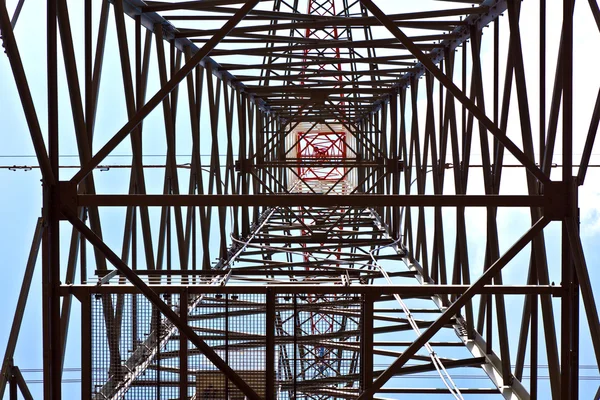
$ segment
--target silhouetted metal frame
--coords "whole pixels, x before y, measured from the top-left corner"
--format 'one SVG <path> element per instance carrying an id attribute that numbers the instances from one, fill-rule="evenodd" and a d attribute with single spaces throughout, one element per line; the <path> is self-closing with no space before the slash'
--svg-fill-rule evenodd
<path id="1" fill-rule="evenodd" d="M 406 27 L 453 28 L 442 22 L 413 21 L 410 15 L 384 15 L 371 0 L 362 0 L 361 13 L 352 23 L 387 27 L 395 39 L 375 39 L 369 46 L 410 50 L 411 54 L 381 57 L 369 52 L 370 71 L 357 71 L 355 59 L 335 61 L 352 64 L 351 71 L 338 72 L 351 80 L 342 84 L 316 80 L 318 87 L 267 84 L 283 69 L 288 83 L 294 83 L 300 70 L 317 66 L 329 61 L 320 57 L 303 61 L 294 51 L 332 47 L 331 43 L 319 44 L 293 34 L 293 28 L 348 26 L 347 15 L 326 19 L 289 12 L 252 10 L 255 0 L 238 12 L 225 1 L 219 8 L 235 16 L 222 16 L 228 23 L 220 30 L 179 32 L 156 12 L 184 9 L 211 9 L 215 4 L 157 3 L 149 6 L 138 0 L 114 0 L 113 5 L 129 122 L 94 156 L 91 151 L 110 4 L 103 0 L 96 42 L 96 55 L 92 55 L 91 0 L 85 2 L 85 29 L 84 84 L 79 82 L 66 0 L 47 0 L 48 141 L 46 149 L 12 28 L 23 4 L 21 0 L 11 22 L 4 4 L 0 5 L 0 24 L 6 49 L 41 170 L 44 186 L 42 258 L 45 398 L 60 398 L 60 382 L 70 317 L 71 295 L 88 289 L 59 285 L 59 221 L 66 217 L 76 225 L 71 234 L 65 284 L 73 284 L 79 262 L 83 279 L 86 260 L 85 243 L 94 243 L 97 270 L 107 272 L 107 257 L 152 298 L 152 293 L 137 276 L 137 220 L 140 219 L 147 270 L 171 269 L 171 248 L 177 248 L 181 270 L 212 269 L 209 251 L 202 252 L 202 266 L 196 266 L 196 236 L 208 250 L 212 207 L 218 206 L 220 264 L 228 257 L 225 206 L 234 207 L 235 236 L 248 237 L 264 206 L 375 206 L 395 238 L 402 238 L 410 264 L 417 265 L 420 279 L 450 307 L 384 374 L 379 376 L 360 398 L 376 392 L 426 340 L 444 320 L 464 312 L 468 338 L 473 339 L 502 377 L 497 387 L 522 379 L 528 336 L 531 341 L 531 377 L 537 377 L 539 301 L 553 398 L 578 398 L 579 295 L 583 300 L 597 360 L 600 360 L 600 325 L 578 231 L 576 187 L 584 183 L 600 118 L 600 93 L 592 115 L 577 177 L 572 177 L 573 1 L 563 0 L 563 28 L 547 127 L 545 116 L 545 84 L 540 89 L 540 167 L 536 166 L 519 27 L 520 1 L 484 1 L 480 7 L 422 13 L 422 17 L 468 15 L 463 26 L 456 27 L 449 38 L 439 34 L 440 45 L 420 44 L 421 38 L 408 38 L 401 30 Z M 344 197 L 338 205 L 317 195 L 287 195 L 285 169 L 295 165 L 281 160 L 284 139 L 298 121 L 342 124 L 358 140 L 355 154 L 366 157 L 357 163 L 361 194 Z M 200 157 L 192 158 L 189 195 L 179 194 L 174 139 L 178 86 L 186 79 L 195 155 L 201 147 L 198 120 L 204 90 L 208 93 L 212 143 L 210 165 L 218 173 L 210 175 L 206 194 Z M 58 182 L 58 163 L 57 29 L 59 29 L 81 168 L 70 183 Z M 167 163 L 163 195 L 146 195 L 141 146 L 143 118 L 162 102 L 167 144 Z M 126 136 L 131 135 L 133 159 L 129 195 L 96 195 L 92 171 Z M 467 206 L 487 207 L 486 257 L 481 278 L 471 285 L 464 212 Z M 528 206 L 535 227 L 501 258 L 498 249 L 497 206 Z M 264 85 L 251 85 L 257 77 L 230 74 L 257 66 L 218 63 L 206 56 L 219 43 L 238 43 L 249 39 L 269 45 L 265 48 L 213 51 L 212 55 L 243 54 L 261 55 L 268 61 L 261 66 Z M 490 22 L 494 22 L 494 119 L 485 116 L 480 47 L 481 29 Z M 119 257 L 103 243 L 98 210 L 99 206 L 127 206 L 122 253 Z M 550 287 L 543 234 L 538 234 L 550 220 L 562 221 L 562 285 Z M 526 294 L 514 374 L 511 370 L 503 296 L 510 293 Z M 505 148 L 527 168 L 528 196 L 503 196 L 499 191 Z M 526 286 L 504 286 L 499 272 L 506 260 L 529 240 L 533 247 Z M 466 196 L 471 140 L 476 122 L 479 129 L 485 196 Z M 446 280 L 447 270 L 441 213 L 443 206 L 457 207 L 455 255 L 450 286 Z M 499 100 L 498 14 L 508 10 L 510 42 L 501 104 Z M 514 78 L 523 143 L 522 151 L 505 135 Z M 421 137 L 416 112 L 412 112 L 411 132 L 405 132 L 406 112 L 417 108 L 418 77 L 425 75 L 427 128 Z M 144 103 L 153 32 L 156 37 L 161 90 Z M 549 181 L 562 97 L 563 176 L 561 182 Z M 255 161 L 253 171 L 234 176 L 232 123 L 236 110 L 239 123 L 239 159 Z M 106 326 L 120 324 L 123 296 L 113 303 L 108 296 L 102 296 Z M 217 135 L 220 104 L 224 104 L 227 128 L 226 165 L 221 165 Z M 155 260 L 148 207 L 162 206 L 157 256 Z M 545 82 L 545 1 L 540 6 L 540 82 Z M 473 67 L 470 79 L 471 94 L 466 92 L 468 76 L 462 67 L 462 90 L 452 77 L 457 60 L 465 64 L 470 54 Z M 135 19 L 135 48 L 133 76 L 124 20 L 126 14 Z M 561 296 L 561 356 L 559 360 L 552 296 Z M 380 170 L 378 157 L 403 160 L 409 168 L 392 172 Z M 456 196 L 442 195 L 445 169 L 453 173 Z M 424 222 L 424 207 L 434 207 L 433 242 Z M 97 289 L 103 293 L 129 293 L 129 287 L 102 285 Z M 426 176 L 432 168 L 434 195 L 425 195 Z M 483 294 L 476 320 L 470 297 Z M 369 89 L 355 84 L 358 76 L 372 76 Z M 434 124 L 434 103 L 440 103 L 439 133 Z M 600 29 L 600 8 L 590 1 L 591 11 Z M 234 27 L 246 13 L 254 25 Z M 395 71 L 375 69 L 376 63 L 397 65 Z M 22 292 L 14 325 L 22 318 Z M 270 38 L 258 34 L 273 22 Z M 491 351 L 494 340 L 499 340 L 500 357 Z M 290 37 L 275 34 L 280 28 L 290 29 Z M 487 132 L 491 133 L 493 154 L 489 155 Z M 440 99 L 433 99 L 434 85 L 439 84 Z M 536 383 L 529 388 L 532 399 L 538 395 Z M 296 17 L 294 27 L 278 22 Z M 168 15 L 169 21 L 184 20 L 186 16 Z M 408 194 L 415 179 L 418 195 Z M 453 162 L 445 165 L 449 145 Z M 457 131 L 457 118 L 462 117 L 462 132 Z M 464 50 L 455 58 L 454 52 L 461 44 Z M 417 219 L 411 217 L 411 207 L 416 207 Z M 381 85 L 400 81 L 392 88 Z M 171 290 L 194 290 L 173 286 Z M 495 313 L 498 332 L 493 331 Z M 59 295 L 64 296 L 61 311 Z"/>

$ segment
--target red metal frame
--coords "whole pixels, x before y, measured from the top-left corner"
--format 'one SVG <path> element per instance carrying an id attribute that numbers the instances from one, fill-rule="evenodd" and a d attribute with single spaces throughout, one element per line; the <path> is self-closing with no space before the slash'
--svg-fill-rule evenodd
<path id="1" fill-rule="evenodd" d="M 347 153 L 346 140 L 346 132 L 308 132 L 310 133 L 299 132 L 297 143 L 297 156 L 300 161 L 304 160 L 315 161 L 325 159 L 331 161 L 338 159 L 342 160 L 346 158 Z M 326 181 L 335 182 L 342 178 L 346 172 L 346 168 L 342 167 L 326 167 L 300 166 L 298 169 L 298 175 L 305 181 Z"/>
<path id="2" fill-rule="evenodd" d="M 298 135 L 297 156 L 300 161 L 304 160 L 315 161 L 321 159 L 331 161 L 338 159 L 344 159 L 346 155 L 346 132 L 324 132 L 308 133 L 300 132 Z M 298 171 L 299 175 L 303 181 L 318 181 L 335 182 L 341 179 L 346 173 L 346 169 L 342 167 L 319 167 L 309 166 L 305 167 L 299 166 Z M 313 314 L 311 318 L 311 334 L 320 334 L 333 332 L 335 320 L 333 316 L 322 314 Z M 308 0 L 308 15 L 336 16 L 335 5 L 335 0 Z M 339 40 L 337 27 L 329 29 L 306 29 L 305 37 L 323 40 Z M 314 352 L 316 369 L 319 375 L 325 374 L 327 369 L 327 360 L 330 354 L 330 350 L 324 347 L 315 347 Z M 318 57 L 328 56 L 324 53 L 333 53 L 335 58 L 341 59 L 340 48 L 317 50 L 307 49 L 304 53 L 306 62 L 313 52 Z M 342 71 L 342 64 L 327 63 L 319 65 L 318 71 L 332 70 L 337 71 Z M 306 67 L 304 67 L 300 79 L 300 85 L 304 84 L 303 76 L 307 75 Z M 331 78 L 341 82 L 343 78 L 341 74 Z M 313 301 L 320 301 L 316 297 Z M 304 259 L 307 261 L 307 254 Z M 324 77 L 322 79 L 332 79 Z"/>
<path id="3" fill-rule="evenodd" d="M 307 13 L 310 15 L 315 15 L 333 17 L 337 16 L 335 5 L 335 0 L 309 0 Z M 339 40 L 339 36 L 337 27 L 323 29 L 319 28 L 314 29 L 308 28 L 305 31 L 305 38 L 324 40 Z M 308 61 L 313 54 L 317 57 L 324 57 L 329 58 L 332 56 L 337 59 L 341 59 L 340 47 L 333 47 L 322 49 L 308 49 L 304 50 L 304 62 Z M 318 71 L 342 71 L 342 63 L 335 63 L 327 62 L 319 65 Z M 319 79 L 327 80 L 332 79 L 342 83 L 343 78 L 342 74 L 329 77 L 319 77 Z M 302 69 L 300 80 L 300 84 L 304 86 L 304 77 L 308 76 L 306 64 Z M 310 73 L 318 76 L 318 72 L 312 72 Z M 343 101 L 340 104 L 343 113 Z M 341 94 L 342 99 L 345 96 Z"/>
<path id="4" fill-rule="evenodd" d="M 310 329 L 311 335 L 320 335 L 335 332 L 335 326 L 336 316 L 323 313 L 317 313 L 310 311 Z M 312 346 L 315 363 L 315 377 L 324 377 L 328 376 L 327 371 L 330 366 L 328 362 L 331 355 L 332 349 L 321 346 Z M 309 302 L 318 302 L 324 299 L 322 295 L 311 294 L 307 297 Z M 335 255 L 335 259 L 340 259 L 341 248 L 332 249 L 331 253 Z M 304 253 L 304 261 L 308 263 L 311 253 Z M 309 235 L 309 231 L 303 230 L 301 235 Z M 306 270 L 311 270 L 311 267 L 306 267 Z M 306 244 L 302 244 L 302 247 L 306 247 Z M 309 276 L 307 279 L 311 279 Z"/>
<path id="5" fill-rule="evenodd" d="M 308 9 L 308 14 L 312 15 L 327 16 L 336 17 L 335 0 L 327 0 L 321 1 L 313 0 L 309 0 Z M 307 28 L 305 32 L 305 38 L 313 38 L 323 40 L 339 40 L 337 26 L 329 29 L 319 29 L 321 28 L 313 29 Z M 327 63 L 319 65 L 319 70 L 325 70 L 325 68 L 333 65 L 338 70 L 342 70 L 341 64 L 336 64 Z M 336 58 L 341 59 L 340 48 L 331 48 Z M 308 58 L 309 54 L 316 51 L 311 49 L 304 50 L 305 58 Z M 342 80 L 342 75 L 335 77 L 338 81 Z"/>

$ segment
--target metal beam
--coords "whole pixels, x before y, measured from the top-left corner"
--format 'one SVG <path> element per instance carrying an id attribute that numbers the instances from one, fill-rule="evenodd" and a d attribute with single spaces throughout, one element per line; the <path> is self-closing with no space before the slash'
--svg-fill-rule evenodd
<path id="1" fill-rule="evenodd" d="M 3 398 L 6 386 L 8 373 L 11 367 L 26 306 L 28 297 L 41 243 L 44 222 L 42 218 L 38 218 L 32 243 L 18 300 L 8 340 L 0 374 L 0 398 Z"/>
<path id="2" fill-rule="evenodd" d="M 373 386 L 369 389 L 363 392 L 358 398 L 358 400 L 366 400 L 370 398 L 396 373 L 402 370 L 402 368 L 410 358 L 439 331 L 439 329 L 458 313 L 461 308 L 478 293 L 482 287 L 501 271 L 502 268 L 528 244 L 536 236 L 537 236 L 550 221 L 545 218 L 543 218 L 538 221 L 502 256 L 493 264 L 486 271 L 467 291 L 451 304 L 437 320 L 411 344 L 395 362 L 381 375 L 373 382 Z"/>
<path id="3" fill-rule="evenodd" d="M 421 63 L 443 84 L 445 88 L 471 112 L 518 160 L 542 183 L 546 183 L 550 181 L 549 177 L 542 172 L 534 163 L 534 161 L 525 156 L 523 152 L 506 136 L 506 133 L 500 130 L 495 123 L 490 120 L 482 109 L 480 108 L 459 89 L 450 78 L 443 73 L 428 56 L 423 53 L 371 0 L 360 0 L 376 18 L 380 20 L 393 35 L 400 40 Z"/>
<path id="4" fill-rule="evenodd" d="M 87 240 L 104 254 L 110 263 L 114 265 L 131 283 L 135 285 L 162 314 L 177 327 L 182 334 L 186 335 L 191 342 L 225 375 L 251 400 L 260 400 L 260 398 L 254 390 L 224 361 L 212 350 L 210 346 L 197 335 L 191 327 L 186 324 L 182 323 L 181 319 L 170 306 L 165 303 L 156 292 L 152 289 L 133 271 L 97 236 L 80 220 L 67 209 L 63 207 L 62 210 L 63 214 L 67 219 Z"/>
<path id="5" fill-rule="evenodd" d="M 135 116 L 128 121 L 92 158 L 89 162 L 82 166 L 81 170 L 75 174 L 71 180 L 74 183 L 79 183 L 98 166 L 101 161 L 110 153 L 142 122 L 144 118 L 170 94 L 185 78 L 218 44 L 247 14 L 251 10 L 258 4 L 260 0 L 248 0 L 232 18 L 225 23 L 205 45 L 186 62 L 184 66 L 142 107 L 136 112 Z"/>
<path id="6" fill-rule="evenodd" d="M 334 206 L 365 207 L 394 206 L 404 207 L 409 206 L 416 206 L 431 207 L 435 206 L 450 207 L 544 207 L 552 205 L 552 201 L 548 196 L 506 195 L 391 195 L 369 194 L 354 194 L 342 196 L 327 196 L 319 194 L 254 194 L 250 195 L 77 195 L 77 205 L 89 207 L 150 206 L 248 206 L 293 207 L 298 206 L 329 207 Z"/>
<path id="7" fill-rule="evenodd" d="M 156 284 L 150 284 L 149 286 L 153 291 L 161 293 L 179 293 L 185 289 L 191 294 L 266 294 L 268 289 L 277 294 L 297 293 L 302 294 L 350 294 L 411 295 L 432 296 L 436 294 L 444 295 L 453 294 L 463 296 L 467 290 L 471 289 L 472 285 L 438 285 L 434 284 L 420 285 L 353 285 L 349 286 L 333 285 L 313 285 L 309 284 L 299 285 L 289 284 L 237 286 L 218 286 L 203 284 L 187 285 L 173 284 L 166 285 Z M 502 294 L 506 295 L 545 294 L 560 297 L 562 291 L 559 286 L 547 285 L 483 285 L 478 290 L 478 294 Z M 62 285 L 61 290 L 61 295 L 73 294 L 77 296 L 85 295 L 114 293 L 119 294 L 128 294 L 141 293 L 140 289 L 134 286 L 126 285 Z"/>

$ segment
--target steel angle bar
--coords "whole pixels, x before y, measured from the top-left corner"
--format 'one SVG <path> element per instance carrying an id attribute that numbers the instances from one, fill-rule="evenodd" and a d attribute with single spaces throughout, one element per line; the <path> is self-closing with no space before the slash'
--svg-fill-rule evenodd
<path id="1" fill-rule="evenodd" d="M 579 283 L 588 322 L 597 363 L 597 367 L 600 367 L 600 323 L 597 308 L 585 258 L 576 222 L 573 218 L 568 218 L 566 221 L 568 238 L 570 246 L 576 273 Z"/>
<path id="2" fill-rule="evenodd" d="M 40 167 L 43 179 L 45 183 L 51 185 L 56 182 L 56 177 L 52 170 L 49 157 L 31 93 L 18 48 L 11 23 L 6 6 L 6 1 L 0 2 L 0 28 L 3 44 L 11 66 L 27 123 L 32 140 L 33 145 Z"/>
<path id="3" fill-rule="evenodd" d="M 548 183 L 550 180 L 548 176 L 541 171 L 539 167 L 535 165 L 534 161 L 530 159 L 499 129 L 495 123 L 488 118 L 484 111 L 480 108 L 459 89 L 450 78 L 441 71 L 430 58 L 423 53 L 371 0 L 360 0 L 378 20 L 380 20 L 392 34 L 402 42 L 407 48 L 439 81 L 442 85 L 476 117 L 480 120 L 483 124 L 513 155 L 518 160 L 542 183 Z"/>
<path id="4" fill-rule="evenodd" d="M 395 375 L 417 351 L 421 348 L 446 324 L 457 314 L 460 309 L 476 295 L 480 292 L 481 288 L 502 270 L 502 268 L 520 252 L 533 238 L 537 236 L 550 221 L 550 220 L 544 217 L 539 220 L 503 255 L 486 270 L 484 274 L 465 291 L 463 295 L 456 299 L 432 325 L 416 339 L 390 367 L 380 376 L 373 382 L 373 386 L 359 396 L 358 400 L 366 400 L 372 397 L 389 379 Z"/>
<path id="5" fill-rule="evenodd" d="M 23 7 L 24 3 L 25 0 L 19 0 L 19 2 L 15 8 L 13 15 L 11 19 L 11 25 L 14 30 L 15 27 Z"/>
<path id="6" fill-rule="evenodd" d="M 71 180 L 74 183 L 79 183 L 98 166 L 100 162 L 122 142 L 142 121 L 146 116 L 167 97 L 219 43 L 247 14 L 251 10 L 258 4 L 260 0 L 248 0 L 232 18 L 225 23 L 221 29 L 209 40 L 205 44 L 155 95 L 142 107 L 136 112 L 135 116 L 128 121 L 74 176 Z"/>
<path id="7" fill-rule="evenodd" d="M 342 196 L 327 196 L 319 194 L 264 194 L 242 195 L 214 195 L 209 195 L 77 195 L 78 206 L 114 207 L 119 206 L 235 206 L 269 206 L 273 207 L 316 206 L 330 207 L 335 206 L 364 207 L 392 206 L 457 207 L 544 207 L 549 205 L 550 200 L 543 196 L 519 195 L 391 195 L 369 194 L 354 194 Z"/>
<path id="8" fill-rule="evenodd" d="M 43 219 L 40 217 L 37 222 L 33 240 L 27 263 L 19 297 L 6 349 L 3 360 L 2 369 L 0 372 L 0 398 L 3 398 L 7 381 L 7 375 L 12 363 L 13 358 L 15 351 L 29 292 L 42 238 L 43 226 Z"/>
<path id="9" fill-rule="evenodd" d="M 420 285 L 360 285 L 344 286 L 336 285 L 286 284 L 254 286 L 239 286 L 189 285 L 172 284 L 168 285 L 149 285 L 153 291 L 163 293 L 179 293 L 185 288 L 192 294 L 265 294 L 268 287 L 278 294 L 296 293 L 321 294 L 350 294 L 413 295 L 431 296 L 447 294 L 463 295 L 494 294 L 517 295 L 532 294 L 548 294 L 560 297 L 562 289 L 558 286 L 544 285 L 483 285 L 477 289 L 477 293 L 467 292 L 473 285 L 436 285 L 432 284 Z M 63 285 L 61 289 L 61 295 L 73 294 L 78 296 L 83 295 L 112 293 L 117 294 L 127 294 L 142 293 L 138 287 L 131 285 L 120 285 L 116 286 L 102 285 Z"/>
<path id="10" fill-rule="evenodd" d="M 155 291 L 151 288 L 133 271 L 92 231 L 80 220 L 67 209 L 63 207 L 62 212 L 66 219 L 93 245 L 98 248 L 117 269 L 137 288 L 145 295 L 148 299 L 173 325 L 177 327 L 182 334 L 186 335 L 191 342 L 224 374 L 250 399 L 255 400 L 260 400 L 258 394 L 205 342 L 200 338 L 190 326 L 183 324 L 180 317 L 170 306 L 165 303 Z"/>
<path id="11" fill-rule="evenodd" d="M 600 123 L 600 92 L 599 90 L 597 97 L 595 105 L 586 140 L 584 147 L 583 153 L 581 158 L 580 165 L 577 176 L 577 181 L 579 185 L 583 185 L 589 164 L 592 151 L 597 133 L 598 127 Z"/>

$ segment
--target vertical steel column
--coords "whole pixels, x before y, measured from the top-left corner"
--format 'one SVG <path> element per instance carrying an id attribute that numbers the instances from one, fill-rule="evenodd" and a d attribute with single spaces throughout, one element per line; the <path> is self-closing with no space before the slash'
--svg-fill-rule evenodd
<path id="1" fill-rule="evenodd" d="M 229 312 L 230 308 L 229 301 L 229 294 L 225 294 L 225 334 L 225 355 L 224 359 L 227 364 L 229 364 L 229 319 L 230 317 Z M 228 376 L 225 379 L 225 398 L 229 400 L 229 380 Z"/>
<path id="2" fill-rule="evenodd" d="M 295 400 L 297 396 L 297 389 L 298 367 L 298 342 L 297 338 L 298 328 L 298 314 L 297 299 L 297 295 L 298 294 L 294 293 L 293 298 L 293 324 L 294 328 L 293 333 L 293 391 L 293 399 Z"/>
<path id="3" fill-rule="evenodd" d="M 84 56 L 84 70 L 85 106 L 86 134 L 91 143 L 92 134 L 93 130 L 92 126 L 93 102 L 92 90 L 93 84 L 93 61 L 92 52 L 93 48 L 92 35 L 92 0 L 85 0 L 84 9 L 84 41 L 85 45 Z"/>
<path id="4" fill-rule="evenodd" d="M 11 366 L 17 343 L 20 331 L 34 272 L 41 242 L 44 222 L 42 218 L 38 218 L 35 232 L 22 284 L 15 312 L 15 316 L 13 320 L 0 373 L 0 398 L 4 397 L 5 387 Z"/>
<path id="5" fill-rule="evenodd" d="M 276 303 L 275 292 L 269 288 L 266 295 L 266 348 L 265 383 L 266 387 L 265 390 L 265 400 L 276 400 L 275 381 L 275 332 L 275 305 Z"/>
<path id="6" fill-rule="evenodd" d="M 91 400 L 92 390 L 92 342 L 91 299 L 91 295 L 82 295 L 80 299 L 81 307 L 81 400 Z"/>
<path id="7" fill-rule="evenodd" d="M 542 163 L 544 155 L 545 149 L 546 115 L 546 0 L 540 0 L 539 18 L 540 24 L 539 60 L 540 64 L 539 68 L 540 82 L 539 105 L 540 109 L 539 114 L 539 162 Z M 530 318 L 531 328 L 530 361 L 530 392 L 531 400 L 537 400 L 538 396 L 538 345 L 539 341 L 538 318 L 538 313 L 539 303 L 537 295 L 531 295 L 531 314 Z M 532 265 L 531 272 L 533 284 L 538 284 L 537 265 Z"/>
<path id="8" fill-rule="evenodd" d="M 367 390 L 373 385 L 373 354 L 374 304 L 374 295 L 367 294 L 363 296 L 362 328 L 361 357 L 362 390 Z"/>
<path id="9" fill-rule="evenodd" d="M 188 337 L 180 332 L 179 339 L 179 372 L 180 376 L 179 389 L 179 398 L 184 399 L 188 399 L 188 356 L 189 358 L 188 349 Z M 179 313 L 182 323 L 188 324 L 188 311 L 187 306 L 189 303 L 189 296 L 187 288 L 185 288 L 180 292 L 179 307 Z"/>
<path id="10" fill-rule="evenodd" d="M 60 264 L 59 249 L 60 243 L 59 232 L 59 201 L 58 182 L 59 178 L 58 115 L 57 50 L 57 0 L 47 0 L 47 61 L 48 141 L 50 162 L 52 173 L 56 177 L 55 182 L 44 182 L 44 218 L 47 224 L 43 237 L 42 291 L 43 341 L 44 395 L 45 400 L 57 400 L 61 398 L 61 367 L 60 300 L 58 289 L 60 282 Z"/>
<path id="11" fill-rule="evenodd" d="M 13 371 L 14 366 L 13 368 L 12 364 L 9 373 L 9 399 L 12 400 L 18 400 L 18 390 L 17 381 Z"/>
<path id="12" fill-rule="evenodd" d="M 568 197 L 566 202 L 565 219 L 562 224 L 562 284 L 564 291 L 561 310 L 561 379 L 562 399 L 578 399 L 578 367 L 579 313 L 578 284 L 568 239 L 568 219 L 576 218 L 577 204 L 571 204 L 577 198 L 573 196 L 572 174 L 573 154 L 573 54 L 573 0 L 563 0 L 562 63 L 563 106 L 562 163 L 562 180 Z"/>

